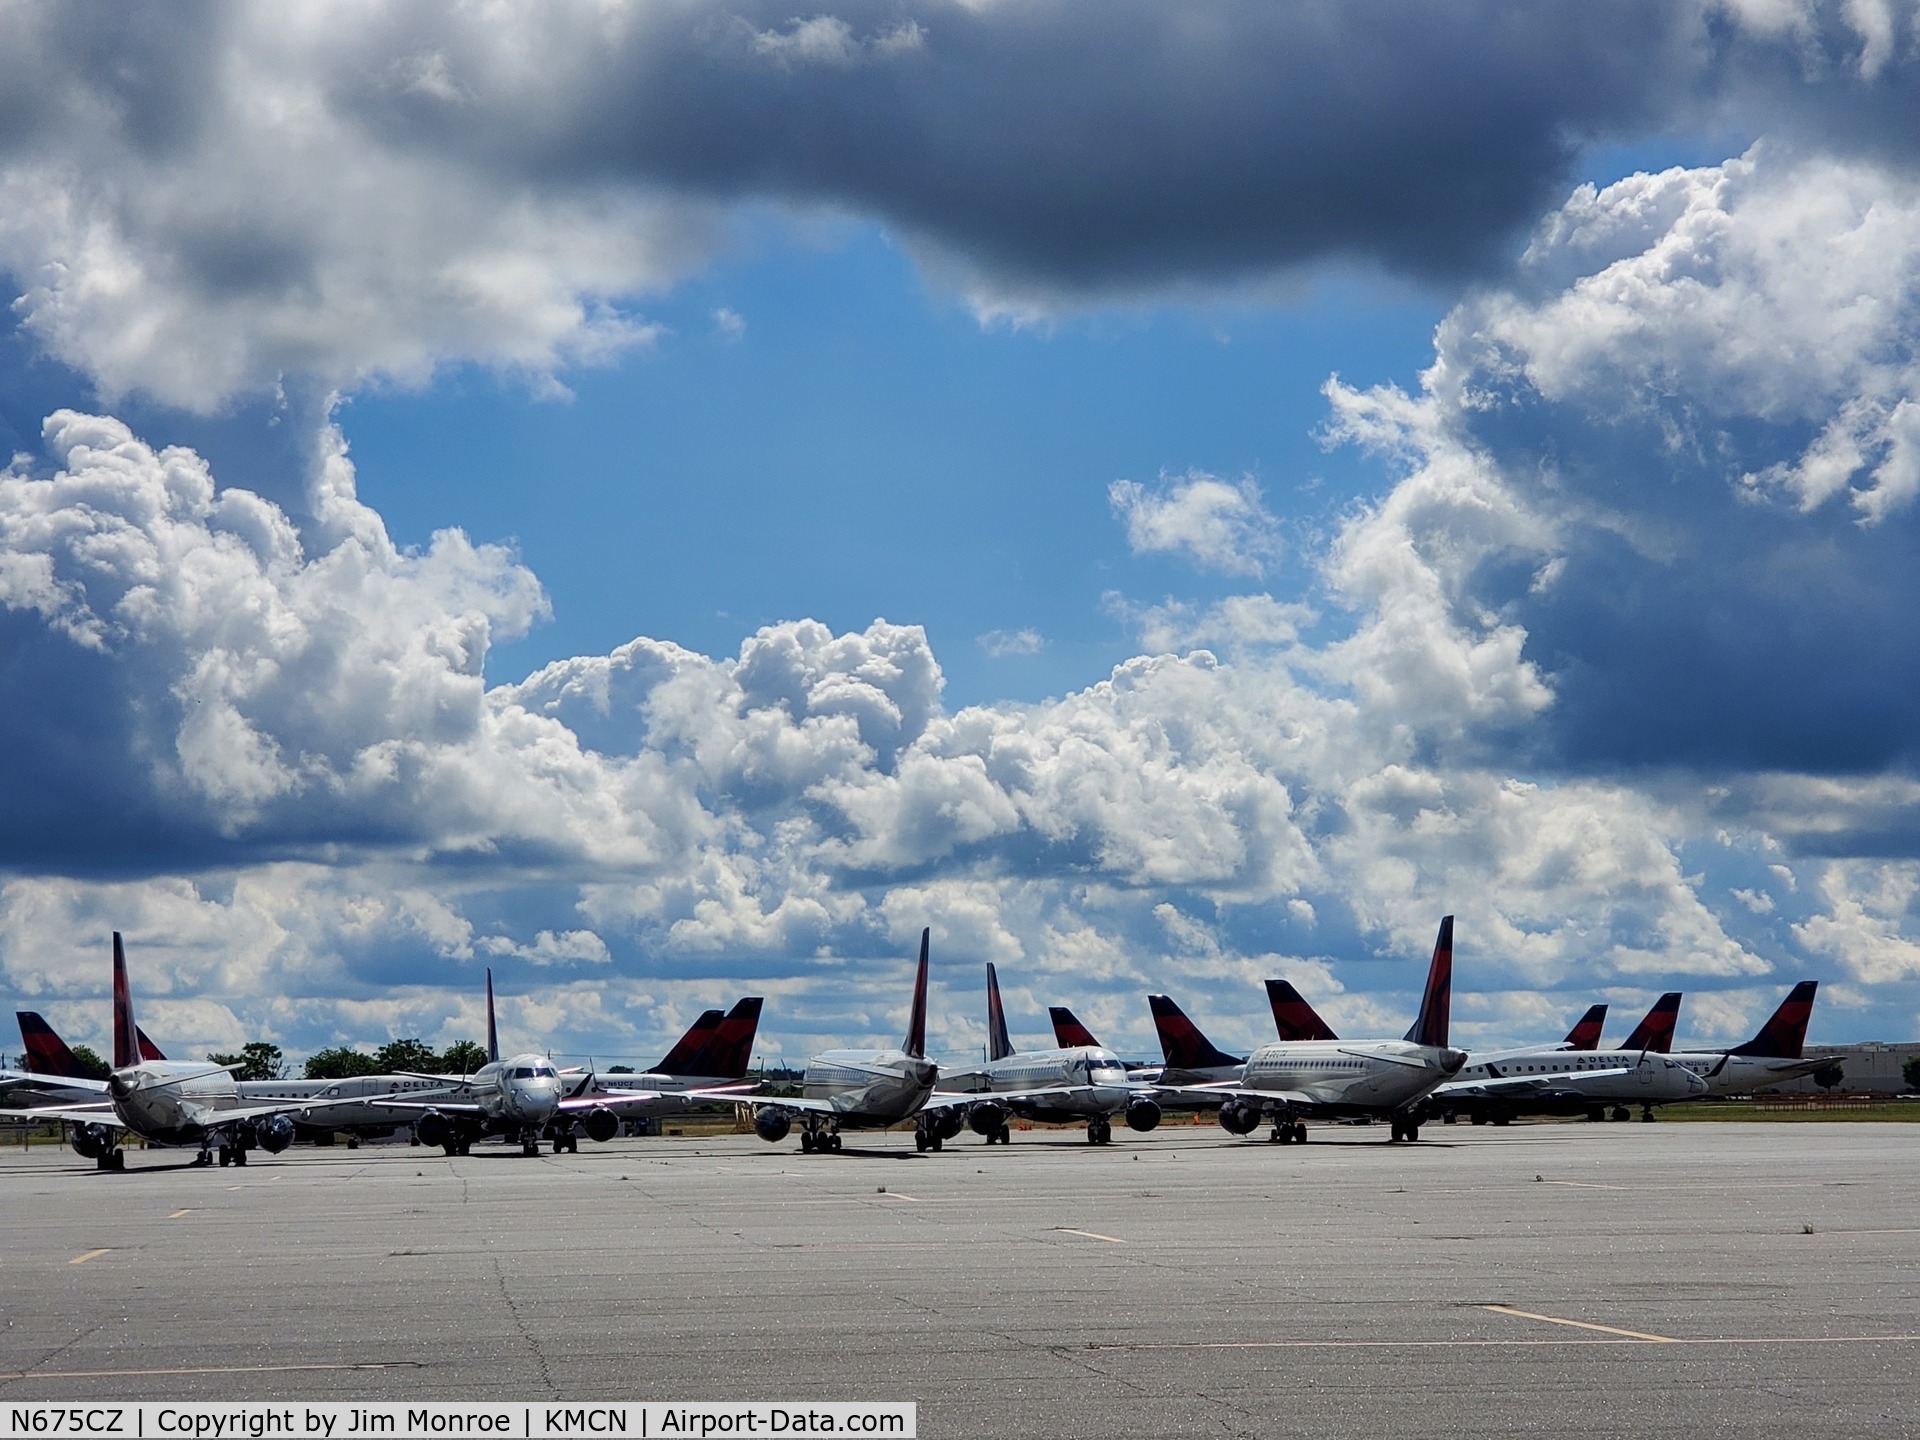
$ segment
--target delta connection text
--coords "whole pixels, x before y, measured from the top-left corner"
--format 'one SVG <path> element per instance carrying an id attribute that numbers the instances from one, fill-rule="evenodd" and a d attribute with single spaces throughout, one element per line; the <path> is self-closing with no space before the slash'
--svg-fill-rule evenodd
<path id="1" fill-rule="evenodd" d="M 302 1440 L 407 1440 L 411 1437 L 508 1437 L 513 1440 L 713 1440 L 718 1437 L 859 1436 L 912 1440 L 917 1436 L 917 1405 L 911 1402 L 747 1401 L 711 1402 L 479 1403 L 475 1402 L 327 1403 L 241 1402 L 154 1403 L 42 1402 L 6 1404 L 0 1440 L 26 1440 L 30 1437 L 124 1437 L 128 1440 L 266 1440 L 270 1437 L 298 1437 Z"/>

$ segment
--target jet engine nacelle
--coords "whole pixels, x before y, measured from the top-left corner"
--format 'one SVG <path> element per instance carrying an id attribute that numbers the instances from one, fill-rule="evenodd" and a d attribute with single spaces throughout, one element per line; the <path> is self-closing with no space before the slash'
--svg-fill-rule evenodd
<path id="1" fill-rule="evenodd" d="M 996 1135 L 1007 1123 L 1010 1114 L 1005 1107 L 994 1103 L 985 1103 L 972 1106 L 966 1122 L 976 1134 L 983 1136 Z"/>
<path id="2" fill-rule="evenodd" d="M 966 1126 L 965 1114 L 957 1108 L 950 1107 L 933 1113 L 928 1118 L 927 1131 L 943 1141 L 957 1137 Z"/>
<path id="3" fill-rule="evenodd" d="M 292 1144 L 295 1137 L 295 1124 L 287 1115 L 274 1115 L 254 1125 L 254 1138 L 259 1147 L 271 1154 L 277 1154 L 285 1150 Z"/>
<path id="4" fill-rule="evenodd" d="M 1261 1117 L 1258 1106 L 1230 1102 L 1222 1105 L 1218 1115 L 1219 1124 L 1233 1135 L 1246 1135 L 1258 1126 Z"/>
<path id="5" fill-rule="evenodd" d="M 453 1136 L 453 1124 L 447 1116 L 436 1110 L 427 1110 L 416 1123 L 415 1130 L 420 1144 L 443 1148 Z"/>
<path id="6" fill-rule="evenodd" d="M 778 1143 L 790 1133 L 792 1126 L 792 1119 L 786 1112 L 774 1109 L 761 1109 L 756 1113 L 753 1123 L 755 1131 L 767 1143 Z"/>
<path id="7" fill-rule="evenodd" d="M 613 1111 L 604 1106 L 598 1106 L 586 1113 L 581 1125 L 588 1137 L 597 1143 L 604 1143 L 614 1138 L 619 1132 L 619 1120 Z"/>
<path id="8" fill-rule="evenodd" d="M 1155 1129 L 1161 1121 L 1162 1115 L 1161 1107 L 1153 1100 L 1142 1097 L 1132 1100 L 1127 1107 L 1125 1114 L 1125 1120 L 1128 1127 L 1137 1132 L 1146 1132 Z"/>
<path id="9" fill-rule="evenodd" d="M 74 1152 L 83 1158 L 98 1160 L 110 1153 L 114 1147 L 114 1134 L 111 1128 L 87 1123 L 77 1123 L 70 1127 L 69 1142 Z"/>

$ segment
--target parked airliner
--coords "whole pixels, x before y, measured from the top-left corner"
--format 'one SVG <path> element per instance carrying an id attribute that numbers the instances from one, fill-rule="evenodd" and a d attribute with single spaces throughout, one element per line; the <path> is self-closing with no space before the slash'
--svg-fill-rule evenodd
<path id="1" fill-rule="evenodd" d="M 1086 1122 L 1088 1143 L 1103 1145 L 1110 1142 L 1112 1117 L 1120 1114 L 1133 1131 L 1152 1131 L 1161 1121 L 1161 1110 L 1150 1088 L 1130 1081 L 1124 1063 L 1111 1051 L 1093 1042 L 1022 1054 L 1015 1051 L 1010 1040 L 994 964 L 986 965 L 989 1050 L 987 1062 L 978 1068 L 949 1074 L 944 1081 L 946 1091 L 983 1096 L 967 1109 L 967 1124 L 990 1143 L 1010 1144 L 1010 1116 L 1051 1123 Z"/>
<path id="2" fill-rule="evenodd" d="M 125 1131 L 161 1145 L 198 1145 L 197 1164 L 209 1165 L 216 1146 L 221 1166 L 246 1164 L 248 1152 L 257 1147 L 276 1154 L 291 1144 L 295 1134 L 294 1116 L 328 1108 L 327 1103 L 307 1101 L 251 1103 L 241 1096 L 227 1067 L 141 1058 L 140 1033 L 134 1019 L 122 937 L 113 933 L 113 1005 L 115 1064 L 102 1098 L 88 1103 L 0 1111 L 0 1119 L 60 1121 L 68 1128 L 69 1143 L 80 1156 L 94 1159 L 99 1169 L 124 1170 L 126 1157 L 119 1143 Z"/>
<path id="3" fill-rule="evenodd" d="M 1673 1051 L 1671 1058 L 1706 1080 L 1708 1095 L 1744 1094 L 1811 1073 L 1833 1063 L 1831 1057 L 1804 1057 L 1803 1046 L 1818 986 L 1816 981 L 1800 981 L 1751 1040 L 1726 1050 Z"/>
<path id="4" fill-rule="evenodd" d="M 1234 1134 L 1247 1135 L 1267 1116 L 1272 1116 L 1271 1143 L 1306 1142 L 1305 1116 L 1388 1118 L 1394 1141 L 1418 1139 L 1418 1100 L 1458 1072 L 1468 1056 L 1448 1043 L 1454 916 L 1441 921 L 1418 1016 L 1403 1040 L 1283 1041 L 1256 1049 L 1247 1060 L 1240 1080 L 1179 1087 L 1161 1086 L 1164 1101 L 1179 1104 L 1220 1104 L 1220 1124 Z"/>
<path id="5" fill-rule="evenodd" d="M 920 1151 L 941 1149 L 944 1141 L 959 1135 L 974 1097 L 954 1094 L 936 1096 L 938 1065 L 925 1057 L 925 1040 L 930 930 L 923 930 L 906 1038 L 898 1049 L 825 1051 L 809 1059 L 803 1072 L 802 1096 L 746 1100 L 752 1108 L 755 1132 L 765 1141 L 778 1144 L 798 1123 L 803 1153 L 840 1151 L 843 1130 L 883 1129 L 912 1117 L 916 1122 L 916 1146 Z"/>

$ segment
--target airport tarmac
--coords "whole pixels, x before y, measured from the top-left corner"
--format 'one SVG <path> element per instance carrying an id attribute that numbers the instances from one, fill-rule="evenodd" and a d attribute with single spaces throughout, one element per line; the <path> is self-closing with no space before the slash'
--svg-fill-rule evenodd
<path id="1" fill-rule="evenodd" d="M 0 1277 L 0 1399 L 598 1400 L 914 1399 L 923 1437 L 1500 1436 L 1504 1435 L 1804 1437 L 1920 1434 L 1920 1125 L 1637 1124 L 1427 1127 L 1417 1146 L 1386 1144 L 1384 1128 L 1316 1128 L 1307 1147 L 1236 1140 L 1213 1128 L 1170 1127 L 1094 1149 L 1070 1132 L 1024 1131 L 1006 1148 L 967 1137 L 922 1157 L 907 1133 L 854 1138 L 842 1155 L 809 1156 L 750 1137 L 624 1140 L 538 1161 L 490 1144 L 461 1159 L 407 1146 L 291 1151 L 236 1170 L 187 1168 L 184 1151 L 133 1152 L 126 1174 L 101 1174 L 62 1148 L 0 1151 L 6 1238 Z"/>

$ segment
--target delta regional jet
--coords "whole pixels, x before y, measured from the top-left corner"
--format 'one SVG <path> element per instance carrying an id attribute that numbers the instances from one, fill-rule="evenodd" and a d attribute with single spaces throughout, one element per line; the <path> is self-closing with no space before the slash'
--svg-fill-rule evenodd
<path id="1" fill-rule="evenodd" d="M 577 1123 L 596 1143 L 611 1140 L 618 1133 L 620 1109 L 677 1107 L 689 1102 L 735 1100 L 752 1087 L 746 1084 L 709 1089 L 690 1089 L 690 1077 L 650 1075 L 633 1079 L 666 1080 L 688 1087 L 670 1092 L 657 1088 L 604 1088 L 589 1094 L 598 1077 L 588 1073 L 569 1091 L 551 1059 L 531 1052 L 501 1058 L 490 968 L 486 973 L 488 1062 L 470 1076 L 419 1076 L 443 1085 L 444 1097 L 369 1101 L 379 1108 L 411 1114 L 416 1135 L 423 1144 L 440 1146 L 449 1157 L 468 1154 L 474 1141 L 492 1133 L 520 1141 L 523 1156 L 538 1156 L 542 1139 L 551 1135 L 554 1152 L 578 1152 Z M 761 997 L 749 997 L 707 1031 L 708 1016 L 703 1016 L 682 1040 L 682 1047 L 702 1038 L 689 1058 L 717 1057 L 710 1062 L 731 1070 L 735 1056 L 742 1076 L 760 1011 Z M 674 1061 L 683 1048 L 677 1045 L 662 1066 Z"/>
<path id="2" fill-rule="evenodd" d="M 1271 1117 L 1270 1143 L 1306 1143 L 1305 1118 L 1310 1116 L 1387 1118 L 1394 1142 L 1418 1140 L 1420 1113 L 1417 1102 L 1460 1070 L 1468 1056 L 1448 1043 L 1454 916 L 1442 918 L 1417 1019 L 1403 1039 L 1283 1041 L 1258 1048 L 1247 1059 L 1240 1079 L 1173 1087 L 1161 1081 L 1162 1100 L 1177 1104 L 1219 1105 L 1219 1123 L 1232 1134 L 1247 1135 Z"/>
<path id="3" fill-rule="evenodd" d="M 981 1068 L 949 1074 L 944 1081 L 948 1091 L 979 1096 L 967 1110 L 967 1124 L 990 1143 L 1010 1144 L 1010 1116 L 1055 1123 L 1086 1122 L 1088 1143 L 1098 1145 L 1110 1143 L 1112 1118 L 1119 1114 L 1135 1132 L 1152 1131 L 1160 1122 L 1162 1112 L 1151 1088 L 1131 1081 L 1123 1062 L 1111 1051 L 1093 1042 L 1021 1054 L 1011 1045 L 994 964 L 986 966 L 989 1056 Z"/>
<path id="4" fill-rule="evenodd" d="M 255 1148 L 278 1154 L 294 1141 L 294 1118 L 329 1108 L 333 1102 L 305 1100 L 250 1103 L 237 1090 L 229 1067 L 143 1058 L 140 1030 L 135 1022 L 122 936 L 113 932 L 113 999 L 114 1069 L 104 1084 L 104 1096 L 91 1102 L 0 1111 L 0 1119 L 62 1122 L 74 1151 L 104 1170 L 125 1170 L 125 1154 L 119 1145 L 125 1132 L 162 1145 L 198 1145 L 197 1165 L 209 1165 L 216 1148 L 221 1166 L 246 1164 L 248 1153 Z"/>

